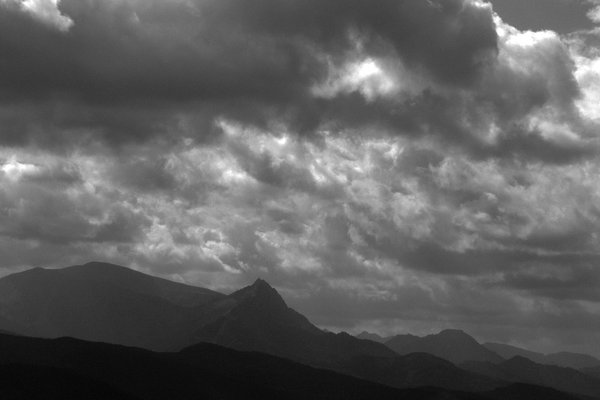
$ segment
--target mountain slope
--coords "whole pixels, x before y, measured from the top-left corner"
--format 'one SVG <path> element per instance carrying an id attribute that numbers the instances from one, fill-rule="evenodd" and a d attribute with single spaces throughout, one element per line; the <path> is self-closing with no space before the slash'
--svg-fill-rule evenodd
<path id="1" fill-rule="evenodd" d="M 577 369 L 597 367 L 600 366 L 600 360 L 592 356 L 585 354 L 576 353 L 568 352 L 559 352 L 545 355 L 546 364 L 567 367 Z"/>
<path id="2" fill-rule="evenodd" d="M 224 313 L 200 328 L 194 337 L 196 341 L 212 343 L 240 350 L 257 351 L 283 357 L 317 367 L 326 368 L 399 388 L 423 386 L 438 386 L 448 389 L 472 391 L 477 390 L 481 391 L 498 387 L 500 383 L 492 379 L 462 370 L 448 362 L 427 354 L 413 354 L 407 357 L 400 357 L 384 345 L 368 340 L 358 339 L 346 333 L 338 333 L 324 332 L 313 325 L 303 316 L 287 306 L 277 291 L 262 280 L 257 280 L 254 284 L 231 294 L 227 298 L 206 306 L 203 313 L 215 315 L 213 307 Z"/>
<path id="3" fill-rule="evenodd" d="M 13 393 L 12 399 L 54 398 L 50 396 L 40 396 L 38 382 L 33 380 L 41 375 L 43 387 L 64 394 L 65 389 L 69 394 L 79 390 L 81 395 L 70 398 L 103 399 L 116 399 L 181 400 L 202 398 L 211 399 L 250 399 L 254 398 L 303 399 L 393 399 L 404 398 L 430 400 L 441 399 L 465 399 L 482 400 L 486 398 L 470 394 L 454 393 L 438 389 L 399 390 L 332 372 L 309 367 L 284 359 L 257 353 L 240 352 L 208 344 L 201 344 L 177 353 L 154 353 L 150 351 L 114 345 L 87 342 L 73 339 L 41 339 L 0 335 L 0 371 L 16 371 L 19 381 L 1 380 L 0 385 L 3 394 Z M 48 384 L 45 373 L 57 381 L 57 385 Z M 29 383 L 29 394 L 24 387 L 23 383 Z M 86 393 L 84 383 L 91 385 Z"/>
<path id="4" fill-rule="evenodd" d="M 69 369 L 17 364 L 0 365 L 0 374 L 2 381 L 0 388 L 3 400 L 54 400 L 75 399 L 98 400 L 140 400 L 135 397 L 112 387 L 105 383 L 82 375 Z"/>
<path id="5" fill-rule="evenodd" d="M 200 344 L 176 353 L 159 353 L 127 347 L 69 339 L 45 339 L 0 335 L 0 375 L 0 391 L 4 400 L 47 400 L 73 398 L 104 400 L 165 400 L 218 399 L 222 400 L 245 399 L 269 399 L 274 398 L 288 400 L 312 399 L 353 400 L 365 399 L 458 400 L 505 400 L 524 399 L 575 400 L 569 395 L 530 385 L 514 385 L 483 393 L 469 393 L 430 388 L 396 389 L 333 372 L 309 367 L 288 360 L 259 353 L 241 352 L 209 344 Z"/>
<path id="6" fill-rule="evenodd" d="M 411 335 L 401 335 L 394 337 L 385 343 L 390 348 L 401 355 L 419 352 L 431 354 L 449 361 L 453 363 L 458 364 L 468 361 L 487 361 L 495 363 L 503 361 L 502 357 L 481 345 L 473 338 L 464 332 L 459 330 L 445 330 L 440 333 L 423 337 L 419 337 Z"/>
<path id="7" fill-rule="evenodd" d="M 497 343 L 485 343 L 484 346 L 490 350 L 495 352 L 504 358 L 509 359 L 518 356 L 524 357 L 541 364 L 553 365 L 576 369 L 589 368 L 600 366 L 600 360 L 594 357 L 585 354 L 564 352 L 545 354 L 531 351 L 509 345 Z"/>
<path id="8" fill-rule="evenodd" d="M 118 266 L 100 263 L 91 263 L 85 265 L 56 270 L 49 270 L 38 268 L 5 277 L 0 280 L 0 328 L 32 336 L 48 337 L 71 336 L 89 340 L 122 344 L 162 350 L 166 350 L 174 346 L 188 344 L 186 336 L 190 330 L 190 315 L 195 307 L 225 296 L 221 294 L 153 277 Z"/>
<path id="9" fill-rule="evenodd" d="M 534 362 L 521 356 L 517 356 L 500 364 L 494 364 L 487 362 L 468 362 L 461 365 L 461 367 L 472 372 L 488 376 L 493 378 L 511 382 L 518 382 L 549 387 L 562 391 L 600 398 L 600 380 L 594 378 L 574 369 L 540 364 Z"/>
<path id="10" fill-rule="evenodd" d="M 364 331 L 357 335 L 356 334 L 356 338 L 365 340 L 369 340 L 380 343 L 384 343 L 390 339 L 391 338 L 385 337 L 383 337 L 377 334 L 365 331 Z"/>
<path id="11" fill-rule="evenodd" d="M 214 307 L 219 309 L 224 313 L 202 327 L 194 334 L 194 341 L 213 343 L 241 350 L 259 351 L 295 360 L 309 364 L 322 366 L 335 365 L 341 360 L 360 355 L 367 355 L 393 358 L 395 354 L 383 345 L 370 341 L 357 339 L 347 334 L 337 334 L 325 332 L 313 325 L 303 316 L 287 306 L 277 291 L 260 279 L 253 284 L 230 295 L 224 300 L 214 303 L 201 311 L 205 314 L 214 314 Z"/>
<path id="12" fill-rule="evenodd" d="M 583 368 L 581 371 L 584 373 L 597 379 L 600 379 L 600 366 L 597 367 Z"/>
<path id="13" fill-rule="evenodd" d="M 383 342 L 385 345 L 399 354 L 408 354 L 404 350 L 406 347 L 411 346 L 420 341 L 421 338 L 415 335 L 409 334 L 404 334 L 402 335 L 396 335 Z"/>

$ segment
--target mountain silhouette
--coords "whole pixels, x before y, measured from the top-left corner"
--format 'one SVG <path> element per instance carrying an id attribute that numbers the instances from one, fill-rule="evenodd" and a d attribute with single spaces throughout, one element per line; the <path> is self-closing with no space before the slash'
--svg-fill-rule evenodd
<path id="1" fill-rule="evenodd" d="M 558 390 L 592 397 L 596 398 L 600 398 L 600 380 L 574 369 L 536 363 L 522 356 L 517 356 L 498 364 L 494 364 L 489 362 L 466 362 L 460 366 L 467 370 L 501 380 L 511 382 L 519 382 L 548 387 Z"/>
<path id="2" fill-rule="evenodd" d="M 420 341 L 421 338 L 418 336 L 410 334 L 402 334 L 393 336 L 384 342 L 384 344 L 394 351 L 399 354 L 406 354 L 412 351 L 404 351 L 404 349 Z"/>
<path id="3" fill-rule="evenodd" d="M 485 392 L 471 393 L 433 388 L 397 389 L 330 371 L 309 367 L 289 360 L 255 352 L 241 352 L 206 343 L 199 344 L 175 353 L 157 353 L 146 350 L 110 344 L 88 342 L 70 338 L 52 339 L 31 338 L 0 334 L 0 388 L 3 400 L 55 400 L 68 398 L 106 400 L 131 400 L 246 399 L 288 399 L 357 400 L 361 399 L 462 400 L 517 400 L 522 399 L 575 400 L 572 396 L 545 388 L 528 385 L 512 385 Z"/>
<path id="4" fill-rule="evenodd" d="M 230 308 L 220 317 L 200 328 L 193 338 L 195 342 L 209 342 L 241 350 L 259 351 L 314 365 L 325 366 L 336 366 L 339 362 L 357 356 L 366 355 L 382 357 L 392 357 L 396 355 L 382 344 L 357 339 L 347 334 L 337 334 L 322 331 L 311 323 L 307 318 L 287 306 L 277 291 L 266 282 L 259 279 L 253 284 L 229 295 L 225 300 L 217 302 L 206 308 L 210 314 L 214 307 L 221 308 L 221 303 L 227 303 Z"/>
<path id="5" fill-rule="evenodd" d="M 205 307 L 202 312 L 215 316 L 214 308 L 220 310 L 223 314 L 200 328 L 192 341 L 212 343 L 239 350 L 260 352 L 282 357 L 316 367 L 325 368 L 399 388 L 426 386 L 436 386 L 446 389 L 470 391 L 479 391 L 488 390 L 501 386 L 501 382 L 463 370 L 444 360 L 424 353 L 401 357 L 384 345 L 368 340 L 362 340 L 343 332 L 339 333 L 326 332 L 318 328 L 302 315 L 288 307 L 278 292 L 263 280 L 258 279 L 255 283 Z"/>
<path id="6" fill-rule="evenodd" d="M 547 354 L 526 350 L 521 348 L 509 345 L 497 343 L 485 343 L 484 346 L 494 352 L 495 352 L 507 360 L 516 356 L 521 356 L 529 359 L 534 362 L 542 364 L 553 365 L 577 369 L 600 367 L 600 360 L 592 356 L 578 353 L 562 352 Z"/>
<path id="7" fill-rule="evenodd" d="M 219 293 L 154 277 L 115 265 L 95 262 L 83 265 L 53 270 L 38 268 L 15 274 L 0 279 L 0 328 L 30 336 L 49 337 L 70 336 L 88 340 L 122 344 L 160 350 L 166 350 L 187 344 L 192 316 L 196 307 L 226 296 Z"/>
<path id="8" fill-rule="evenodd" d="M 391 338 L 385 337 L 383 337 L 377 334 L 365 331 L 364 331 L 359 334 L 355 336 L 359 339 L 369 340 L 380 343 L 384 343 L 390 339 Z"/>
<path id="9" fill-rule="evenodd" d="M 455 364 L 459 364 L 468 361 L 487 361 L 495 363 L 503 361 L 502 357 L 481 345 L 472 337 L 462 331 L 449 329 L 436 334 L 420 337 L 412 335 L 399 335 L 392 338 L 385 343 L 390 348 L 401 355 L 419 352 L 431 354 L 449 361 Z"/>
<path id="10" fill-rule="evenodd" d="M 596 366 L 598 367 L 582 368 L 581 371 L 590 376 L 600 379 L 600 366 Z"/>
<path id="11" fill-rule="evenodd" d="M 307 318 L 290 308 L 276 290 L 263 280 L 258 280 L 249 286 L 227 295 L 162 280 L 110 264 L 93 263 L 59 270 L 35 269 L 0 279 L 0 301 L 3 318 L 17 322 L 26 328 L 17 332 L 31 336 L 53 337 L 68 336 L 92 341 L 118 344 L 162 351 L 174 351 L 199 342 L 216 344 L 239 350 L 260 352 L 281 357 L 312 366 L 333 370 L 400 388 L 422 386 L 438 386 L 459 390 L 488 390 L 500 386 L 501 382 L 460 369 L 445 361 L 427 354 L 416 354 L 401 358 L 385 345 L 368 340 L 358 339 L 346 333 L 326 332 L 313 325 Z"/>

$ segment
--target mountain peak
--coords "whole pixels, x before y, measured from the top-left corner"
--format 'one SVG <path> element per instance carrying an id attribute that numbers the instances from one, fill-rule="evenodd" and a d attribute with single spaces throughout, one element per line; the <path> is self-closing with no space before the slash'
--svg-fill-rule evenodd
<path id="1" fill-rule="evenodd" d="M 260 288 L 266 288 L 273 289 L 271 285 L 266 281 L 260 278 L 257 278 L 251 286 L 251 287 Z"/>
<path id="2" fill-rule="evenodd" d="M 283 299 L 275 288 L 274 288 L 266 281 L 259 278 L 254 283 L 239 290 L 233 293 L 231 296 L 239 300 L 248 300 L 252 299 L 256 301 L 259 301 L 264 304 L 270 303 L 271 304 L 283 305 L 287 308 Z"/>
<path id="3" fill-rule="evenodd" d="M 533 361 L 528 358 L 518 355 L 517 355 L 504 362 L 504 365 L 511 367 L 515 367 L 517 366 L 522 367 L 526 366 L 529 367 L 538 365 L 537 363 Z"/>
<path id="4" fill-rule="evenodd" d="M 475 339 L 464 331 L 456 329 L 448 329 L 440 331 L 437 335 L 439 335 L 438 336 L 456 340 L 458 339 L 463 340 L 475 341 Z"/>

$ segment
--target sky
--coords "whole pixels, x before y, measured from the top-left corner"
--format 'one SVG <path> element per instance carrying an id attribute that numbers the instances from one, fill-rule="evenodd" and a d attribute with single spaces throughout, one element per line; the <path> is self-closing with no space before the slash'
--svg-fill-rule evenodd
<path id="1" fill-rule="evenodd" d="M 482 341 L 501 341 L 541 351 L 569 350 L 600 354 L 600 1 L 577 0 L 421 0 L 85 0 L 0 0 L 0 276 L 37 266 L 60 267 L 96 260 L 112 262 L 165 278 L 229 292 L 261 277 L 277 288 L 291 305 L 322 327 L 334 330 L 427 334 L 446 328 L 464 329 Z"/>

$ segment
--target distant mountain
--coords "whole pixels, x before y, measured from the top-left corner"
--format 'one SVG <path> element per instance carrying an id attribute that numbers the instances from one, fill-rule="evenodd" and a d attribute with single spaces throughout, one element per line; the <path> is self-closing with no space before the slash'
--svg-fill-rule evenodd
<path id="1" fill-rule="evenodd" d="M 490 392 L 484 394 L 491 399 L 520 400 L 584 400 L 584 398 L 556 390 L 556 389 L 521 383 L 517 383 L 496 389 Z"/>
<path id="2" fill-rule="evenodd" d="M 485 361 L 495 363 L 502 362 L 504 359 L 497 354 L 481 345 L 472 337 L 460 330 L 445 330 L 440 333 L 423 337 L 419 337 L 411 335 L 398 335 L 387 341 L 385 344 L 397 353 L 402 355 L 419 352 L 431 354 L 449 361 L 455 364 L 459 364 L 468 361 Z"/>
<path id="3" fill-rule="evenodd" d="M 584 354 L 567 352 L 560 352 L 558 353 L 553 353 L 545 355 L 546 364 L 553 365 L 561 366 L 578 369 L 594 367 L 600 366 L 600 360 L 592 356 Z"/>
<path id="4" fill-rule="evenodd" d="M 560 366 L 577 369 L 588 368 L 600 366 L 600 360 L 589 355 L 584 354 L 563 352 L 547 354 L 540 353 L 527 350 L 517 347 L 509 345 L 497 343 L 485 343 L 484 346 L 490 350 L 495 352 L 504 358 L 509 359 L 517 356 L 521 356 L 537 363 L 543 364 Z"/>
<path id="5" fill-rule="evenodd" d="M 505 344 L 497 343 L 484 343 L 483 346 L 494 352 L 502 357 L 507 360 L 517 356 L 528 358 L 528 359 L 537 363 L 544 364 L 544 360 L 545 354 L 531 351 L 521 348 Z"/>
<path id="6" fill-rule="evenodd" d="M 102 263 L 91 263 L 83 265 L 53 270 L 37 268 L 5 277 L 0 280 L 0 328 L 30 336 L 51 337 L 69 336 L 94 341 L 108 342 L 160 350 L 167 350 L 189 344 L 188 337 L 195 309 L 205 304 L 225 297 L 224 295 L 207 289 L 190 286 L 147 275 L 119 266 Z"/>
<path id="7" fill-rule="evenodd" d="M 468 362 L 461 364 L 461 367 L 472 372 L 484 375 L 497 379 L 510 382 L 518 382 L 525 383 L 553 388 L 557 390 L 600 398 L 600 380 L 594 378 L 574 369 L 562 367 L 539 364 L 532 361 L 525 357 L 517 356 L 499 364 L 495 364 L 488 362 Z"/>
<path id="8" fill-rule="evenodd" d="M 571 395 L 529 385 L 512 385 L 483 393 L 468 393 L 429 388 L 396 389 L 333 372 L 309 367 L 288 360 L 259 353 L 241 352 L 209 344 L 200 344 L 176 353 L 161 353 L 109 344 L 87 342 L 74 339 L 43 339 L 0 335 L 0 388 L 3 400 L 55 400 L 69 398 L 105 400 L 134 400 L 249 399 L 349 399 L 473 400 L 518 400 L 522 399 L 575 400 Z"/>
<path id="9" fill-rule="evenodd" d="M 585 368 L 581 369 L 582 372 L 590 376 L 600 379 L 600 366 L 596 367 Z"/>
<path id="10" fill-rule="evenodd" d="M 399 354 L 406 354 L 403 349 L 407 348 L 415 344 L 421 340 L 420 336 L 416 336 L 411 334 L 404 334 L 398 335 L 393 336 L 384 342 L 385 345 Z"/>
<path id="11" fill-rule="evenodd" d="M 380 336 L 380 335 L 373 333 L 365 331 L 364 331 L 357 335 L 356 336 L 358 339 L 369 340 L 380 343 L 385 343 L 390 338 Z"/>

